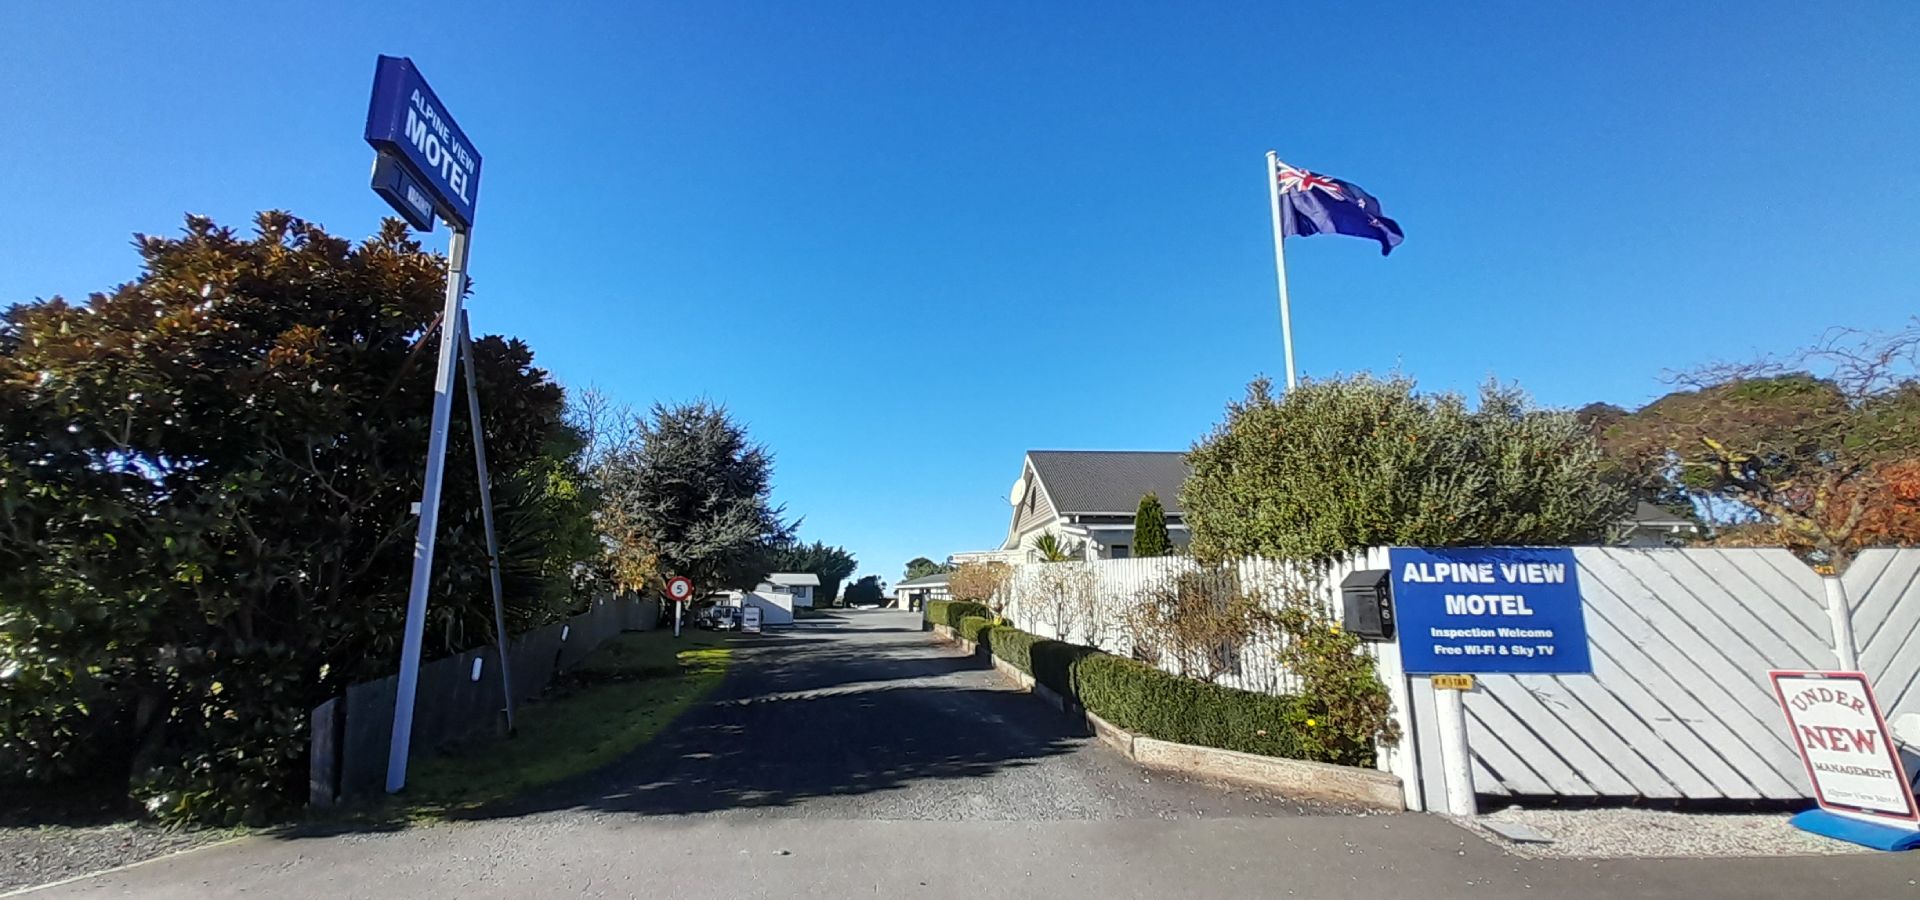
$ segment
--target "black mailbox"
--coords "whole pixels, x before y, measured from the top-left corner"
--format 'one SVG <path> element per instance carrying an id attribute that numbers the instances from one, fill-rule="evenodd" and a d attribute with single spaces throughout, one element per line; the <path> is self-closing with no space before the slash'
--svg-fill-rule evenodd
<path id="1" fill-rule="evenodd" d="M 1389 570 L 1358 570 L 1347 575 L 1340 584 L 1343 603 L 1343 628 L 1367 641 L 1391 641 L 1394 635 L 1394 623 Z"/>

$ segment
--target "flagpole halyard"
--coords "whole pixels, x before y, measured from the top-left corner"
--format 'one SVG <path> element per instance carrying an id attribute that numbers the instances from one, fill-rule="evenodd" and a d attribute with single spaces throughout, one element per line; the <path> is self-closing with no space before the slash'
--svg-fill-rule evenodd
<path id="1" fill-rule="evenodd" d="M 1296 373 L 1290 322 L 1290 308 L 1284 254 L 1284 236 L 1282 228 L 1277 152 L 1269 150 L 1266 155 L 1267 179 L 1270 195 L 1275 262 L 1286 369 L 1286 387 L 1290 391 L 1296 386 Z"/>

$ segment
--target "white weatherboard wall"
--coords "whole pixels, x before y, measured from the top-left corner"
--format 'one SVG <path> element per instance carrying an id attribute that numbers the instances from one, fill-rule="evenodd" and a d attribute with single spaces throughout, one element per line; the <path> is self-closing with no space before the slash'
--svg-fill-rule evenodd
<path id="1" fill-rule="evenodd" d="M 1466 700 L 1475 789 L 1484 794 L 1689 799 L 1802 799 L 1812 794 L 1767 679 L 1768 669 L 1832 669 L 1837 662 L 1821 579 L 1791 553 L 1777 549 L 1651 549 L 1574 547 L 1594 670 L 1592 675 L 1483 676 Z M 1009 619 L 1024 630 L 1129 654 L 1125 612 L 1173 574 L 1195 566 L 1189 559 L 1160 558 L 1019 566 L 1007 593 Z M 1860 661 L 1887 715 L 1920 711 L 1920 549 L 1864 551 L 1844 574 Z M 1369 645 L 1405 736 L 1397 748 L 1382 748 L 1380 767 L 1402 777 L 1410 808 L 1444 808 L 1435 737 L 1433 693 L 1427 678 L 1404 676 L 1396 644 Z M 1337 617 L 1337 584 L 1351 570 L 1388 568 L 1387 551 L 1378 547 L 1328 567 L 1311 571 L 1271 561 L 1249 560 L 1236 565 L 1242 584 L 1271 587 L 1303 575 Z M 1238 647 L 1234 668 L 1219 683 L 1274 694 L 1294 687 L 1292 677 L 1277 664 L 1271 640 Z M 1089 602 L 1055 603 L 1056 586 L 1076 569 L 1090 580 Z"/>

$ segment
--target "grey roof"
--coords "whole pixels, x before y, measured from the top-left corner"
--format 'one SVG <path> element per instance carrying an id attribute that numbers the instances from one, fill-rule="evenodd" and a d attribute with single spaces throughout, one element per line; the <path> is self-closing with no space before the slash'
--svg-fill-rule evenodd
<path id="1" fill-rule="evenodd" d="M 819 586 L 821 583 L 818 576 L 812 573 L 774 573 L 769 575 L 767 580 L 772 584 L 791 586 Z"/>
<path id="2" fill-rule="evenodd" d="M 949 584 L 949 573 L 938 573 L 901 581 L 894 585 L 895 589 L 906 587 L 923 587 L 944 585 Z"/>
<path id="3" fill-rule="evenodd" d="M 1639 501 L 1627 522 L 1633 525 L 1662 527 L 1667 526 L 1693 526 L 1698 524 L 1684 516 L 1680 516 L 1649 502 Z"/>
<path id="4" fill-rule="evenodd" d="M 1168 514 L 1180 514 L 1179 492 L 1190 471 L 1183 451 L 1035 451 L 1028 454 L 1056 511 L 1063 514 L 1118 513 L 1132 515 L 1146 491 L 1155 491 Z"/>

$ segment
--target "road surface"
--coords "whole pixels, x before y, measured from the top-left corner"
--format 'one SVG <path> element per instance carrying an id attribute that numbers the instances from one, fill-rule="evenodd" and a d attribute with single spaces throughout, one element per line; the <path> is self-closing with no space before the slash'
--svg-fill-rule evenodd
<path id="1" fill-rule="evenodd" d="M 1374 896 L 1487 898 L 1607 895 L 1654 897 L 1920 896 L 1920 855 L 1722 860 L 1600 861 L 1518 859 L 1438 816 L 1358 814 L 1144 772 L 1081 734 L 1043 703 L 1017 692 L 990 668 L 919 632 L 917 613 L 854 612 L 743 641 L 746 648 L 713 701 L 693 710 L 652 744 L 608 769 L 471 821 L 395 830 L 252 838 L 53 887 L 35 897 L 572 897 L 959 897 Z"/>

